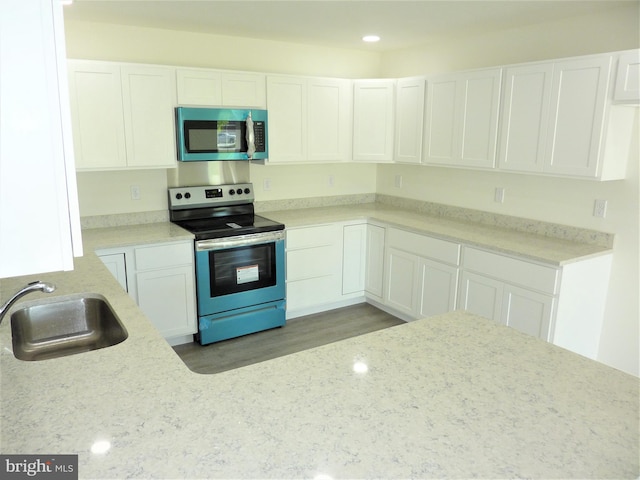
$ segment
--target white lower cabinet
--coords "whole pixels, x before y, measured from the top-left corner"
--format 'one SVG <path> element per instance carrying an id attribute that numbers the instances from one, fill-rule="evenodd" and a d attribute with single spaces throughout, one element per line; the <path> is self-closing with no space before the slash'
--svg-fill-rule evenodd
<path id="1" fill-rule="evenodd" d="M 411 320 L 447 312 L 455 309 L 457 288 L 460 244 L 394 228 L 389 228 L 386 235 L 384 289 L 383 301 L 385 305 L 402 314 L 404 319 Z"/>
<path id="2" fill-rule="evenodd" d="M 382 301 L 384 286 L 383 280 L 384 276 L 384 259 L 385 237 L 385 227 L 371 224 L 366 224 L 366 251 L 365 274 L 365 290 L 367 297 L 378 301 Z"/>
<path id="3" fill-rule="evenodd" d="M 125 253 L 119 252 L 120 253 L 102 254 L 98 254 L 99 258 L 122 287 L 126 291 L 128 291 L 126 272 Z"/>
<path id="4" fill-rule="evenodd" d="M 597 355 L 611 268 L 612 255 L 608 254 L 558 266 L 554 266 L 465 246 L 463 254 L 460 296 L 458 307 L 493 320 L 590 358 L 595 359 Z"/>
<path id="5" fill-rule="evenodd" d="M 287 229 L 287 317 L 291 318 L 367 301 L 407 321 L 419 319 L 452 311 L 458 307 L 593 359 L 597 354 L 611 267 L 612 255 L 608 254 L 559 265 L 555 265 L 474 247 L 382 224 L 355 221 Z"/>
<path id="6" fill-rule="evenodd" d="M 197 332 L 197 324 L 193 246 L 192 241 L 185 241 L 105 250 L 96 252 L 102 261 L 135 301 L 140 308 L 165 338 L 170 339 L 182 336 L 189 336 Z M 125 283 L 122 280 L 122 273 L 126 269 Z M 174 344 L 181 341 L 169 341 Z"/>
<path id="7" fill-rule="evenodd" d="M 366 282 L 366 237 L 367 229 L 365 224 L 337 223 L 287 229 L 286 251 L 287 319 L 362 302 L 365 298 L 364 293 Z"/>
<path id="8" fill-rule="evenodd" d="M 464 271 L 462 275 L 460 308 L 511 327 L 523 332 L 550 341 L 550 332 L 554 303 L 554 296 L 544 294 L 513 285 L 485 276 Z"/>

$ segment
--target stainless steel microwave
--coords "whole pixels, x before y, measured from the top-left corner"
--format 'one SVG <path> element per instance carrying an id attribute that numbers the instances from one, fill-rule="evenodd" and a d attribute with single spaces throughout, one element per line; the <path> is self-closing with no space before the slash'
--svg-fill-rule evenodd
<path id="1" fill-rule="evenodd" d="M 178 160 L 184 162 L 199 161 L 262 160 L 268 158 L 268 142 L 267 111 L 256 109 L 233 109 L 176 107 L 177 150 Z"/>

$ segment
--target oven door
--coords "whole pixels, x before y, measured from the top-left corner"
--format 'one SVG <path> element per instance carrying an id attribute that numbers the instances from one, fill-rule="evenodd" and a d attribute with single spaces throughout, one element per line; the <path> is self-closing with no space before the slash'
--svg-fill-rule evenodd
<path id="1" fill-rule="evenodd" d="M 264 233 L 217 239 L 196 241 L 196 267 L 198 308 L 199 316 L 209 315 L 285 299 L 284 244 L 284 231 Z"/>

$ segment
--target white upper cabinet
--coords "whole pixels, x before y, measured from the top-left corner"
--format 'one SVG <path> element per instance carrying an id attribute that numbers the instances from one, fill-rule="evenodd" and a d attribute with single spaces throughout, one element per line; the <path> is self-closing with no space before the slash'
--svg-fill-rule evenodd
<path id="1" fill-rule="evenodd" d="M 546 138 L 548 127 L 553 65 L 549 63 L 511 67 L 505 69 L 504 93 L 502 109 L 502 125 L 500 137 L 500 144 L 499 165 L 500 169 L 528 172 L 542 172 L 544 167 Z"/>
<path id="2" fill-rule="evenodd" d="M 513 66 L 505 69 L 504 90 L 499 152 L 499 169 L 507 171 L 528 172 L 587 179 L 608 180 L 624 178 L 633 126 L 634 109 L 626 106 L 617 106 L 612 103 L 612 93 L 614 69 L 616 55 L 608 54 L 556 61 Z"/>
<path id="3" fill-rule="evenodd" d="M 201 69 L 192 69 L 178 68 L 176 73 L 177 101 L 178 105 L 206 106 L 217 106 L 222 105 L 222 82 L 221 73 L 216 71 Z"/>
<path id="4" fill-rule="evenodd" d="M 482 168 L 491 168 L 495 167 L 498 117 L 501 82 L 501 69 L 497 68 L 428 77 L 424 142 L 424 162 L 428 164 Z"/>
<path id="5" fill-rule="evenodd" d="M 395 80 L 356 80 L 354 84 L 353 152 L 353 160 L 371 162 L 392 162 L 394 153 L 393 147 L 395 124 Z"/>
<path id="6" fill-rule="evenodd" d="M 176 167 L 174 112 L 176 101 L 175 74 L 173 68 L 75 60 L 69 60 L 70 96 L 77 170 L 94 170 L 156 168 Z"/>
<path id="7" fill-rule="evenodd" d="M 269 120 L 269 163 L 343 162 L 350 159 L 352 105 L 352 97 L 350 91 L 351 81 L 343 79 L 317 78 L 271 75 L 267 79 L 267 100 Z"/>
<path id="8" fill-rule="evenodd" d="M 598 159 L 602 138 L 602 133 L 612 59 L 609 55 L 590 59 L 571 60 L 555 63 L 551 95 L 551 103 L 547 146 L 546 151 L 546 172 L 558 174 L 592 177 L 597 176 Z"/>
<path id="9" fill-rule="evenodd" d="M 174 124 L 175 92 L 175 81 L 174 72 L 171 68 L 134 66 L 121 68 L 125 138 L 127 154 L 127 166 L 133 168 L 164 168 L 176 166 L 175 129 Z"/>
<path id="10" fill-rule="evenodd" d="M 73 269 L 73 256 L 82 256 L 82 247 L 76 186 L 65 58 L 65 46 L 62 8 L 58 0 L 3 0 L 0 4 L 0 112 L 0 278 Z"/>
<path id="11" fill-rule="evenodd" d="M 69 71 L 70 102 L 72 117 L 77 169 L 87 169 L 113 167 L 125 168 L 127 164 L 125 141 L 124 120 L 120 69 L 118 65 L 98 62 L 88 62 L 69 60 Z"/>
<path id="12" fill-rule="evenodd" d="M 619 57 L 614 94 L 614 101 L 623 103 L 640 104 L 640 50 L 634 50 L 622 53 Z"/>
<path id="13" fill-rule="evenodd" d="M 266 108 L 266 75 L 258 73 L 225 71 L 205 69 L 185 68 L 177 68 L 176 72 L 177 92 L 177 100 L 179 105 L 225 107 L 241 107 Z"/>
<path id="14" fill-rule="evenodd" d="M 395 146 L 394 161 L 398 162 L 420 164 L 422 156 L 422 143 L 425 97 L 425 78 L 406 78 L 397 80 L 396 97 Z"/>
<path id="15" fill-rule="evenodd" d="M 307 160 L 307 89 L 306 80 L 298 77 L 280 76 L 267 76 L 267 97 L 269 129 L 269 163 L 299 163 Z"/>

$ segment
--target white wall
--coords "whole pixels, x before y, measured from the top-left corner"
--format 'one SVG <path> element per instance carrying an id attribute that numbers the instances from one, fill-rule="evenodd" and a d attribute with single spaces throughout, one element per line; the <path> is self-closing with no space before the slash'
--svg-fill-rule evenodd
<path id="1" fill-rule="evenodd" d="M 638 376 L 640 372 L 639 360 L 640 356 L 639 259 L 640 187 L 638 161 L 640 155 L 637 134 L 629 154 L 629 167 L 626 180 L 600 183 L 588 181 L 429 167 L 392 165 L 378 166 L 377 192 L 505 214 L 615 233 L 614 259 L 598 359 L 602 362 Z M 409 76 L 429 72 L 443 72 L 636 48 L 640 47 L 640 3 L 636 2 L 626 7 L 598 15 L 593 15 L 468 38 L 440 45 L 434 45 L 394 53 L 384 56 L 382 70 L 389 77 Z M 608 200 L 607 218 L 592 217 L 593 203 L 596 198 Z M 507 188 L 503 205 L 493 201 L 495 187 Z M 403 175 L 402 189 L 394 186 L 395 175 Z M 636 133 L 640 129 L 636 115 Z"/>

